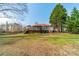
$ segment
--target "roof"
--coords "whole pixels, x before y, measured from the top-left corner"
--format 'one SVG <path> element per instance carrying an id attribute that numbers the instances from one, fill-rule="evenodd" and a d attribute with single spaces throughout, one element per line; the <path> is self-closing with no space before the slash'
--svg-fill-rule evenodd
<path id="1" fill-rule="evenodd" d="M 36 25 L 32 25 L 35 26 L 51 26 L 48 24 L 34 24 Z"/>

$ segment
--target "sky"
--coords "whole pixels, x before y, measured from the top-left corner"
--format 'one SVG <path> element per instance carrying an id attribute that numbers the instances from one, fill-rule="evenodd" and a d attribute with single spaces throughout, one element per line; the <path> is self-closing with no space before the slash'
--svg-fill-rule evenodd
<path id="1" fill-rule="evenodd" d="M 38 24 L 49 24 L 49 21 L 50 19 L 49 18 L 50 18 L 50 16 L 53 9 L 54 9 L 55 6 L 57 5 L 55 3 L 33 3 L 33 4 L 29 4 L 27 3 L 27 7 L 26 8 L 27 8 L 28 12 L 27 13 L 25 13 L 22 15 L 21 16 L 17 16 L 21 18 L 17 18 L 17 19 L 7 19 L 7 18 L 0 18 L 0 24 L 5 23 L 7 20 L 8 22 L 19 22 L 22 23 L 23 25 L 32 25 L 36 23 L 38 23 Z M 71 3 L 71 4 L 65 3 L 65 4 L 62 4 L 64 6 L 64 8 L 66 8 L 68 15 L 70 15 L 73 8 L 76 7 L 77 9 L 79 9 L 79 4 L 76 3 L 76 4 Z M 23 7 L 19 7 L 19 8 L 23 8 Z M 17 6 L 16 7 L 17 7 Z M 22 16 L 22 17 L 21 17 Z"/>

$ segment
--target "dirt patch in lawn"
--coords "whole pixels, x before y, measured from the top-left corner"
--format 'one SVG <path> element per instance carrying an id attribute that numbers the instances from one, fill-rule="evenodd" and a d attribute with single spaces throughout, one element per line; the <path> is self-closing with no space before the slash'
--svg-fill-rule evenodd
<path id="1" fill-rule="evenodd" d="M 9 45 L 5 45 L 0 48 L 0 55 L 14 55 L 17 56 L 17 55 L 21 56 L 19 55 L 24 56 L 70 56 L 75 55 L 73 56 L 77 55 L 75 56 L 79 55 L 79 45 L 77 44 L 78 45 L 74 44 L 75 45 L 71 44 L 61 45 L 56 44 L 52 44 L 50 43 L 46 40 L 32 40 L 34 41 L 30 40 L 20 40 L 18 41 L 14 44 Z"/>

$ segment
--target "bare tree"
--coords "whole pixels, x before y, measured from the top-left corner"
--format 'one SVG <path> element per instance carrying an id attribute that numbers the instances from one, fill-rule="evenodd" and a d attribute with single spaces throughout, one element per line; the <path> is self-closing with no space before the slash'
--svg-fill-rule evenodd
<path id="1" fill-rule="evenodd" d="M 22 3 L 24 4 L 20 3 L 13 4 L 9 3 L 0 3 L 0 14 L 1 12 L 4 16 L 3 17 L 8 18 L 12 18 L 10 19 L 14 18 L 22 20 L 24 19 L 22 18 L 24 15 L 25 14 L 29 13 L 28 12 L 27 4 Z M 3 16 L 0 16 L 1 17 Z"/>
<path id="2" fill-rule="evenodd" d="M 0 18 L 6 18 L 13 19 L 17 19 L 17 22 L 19 20 L 23 21 L 25 16 L 28 12 L 27 4 L 23 3 L 14 3 L 16 4 L 12 3 L 14 4 L 10 3 L 0 3 L 0 14 L 3 14 L 1 15 L 0 16 Z M 8 26 L 6 21 L 6 30 L 8 30 Z M 20 24 L 21 24 L 21 23 L 20 22 Z"/>

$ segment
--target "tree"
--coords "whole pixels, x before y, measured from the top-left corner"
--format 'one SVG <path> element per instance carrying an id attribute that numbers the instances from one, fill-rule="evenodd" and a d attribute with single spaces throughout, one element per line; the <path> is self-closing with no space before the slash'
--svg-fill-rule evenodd
<path id="1" fill-rule="evenodd" d="M 25 3 L 21 4 L 23 3 L 14 3 L 16 4 L 8 3 L 0 3 L 0 18 L 7 18 L 13 20 L 17 20 L 14 22 L 18 23 L 16 22 L 20 23 L 21 26 L 21 21 L 25 20 L 25 18 L 28 12 L 27 4 Z M 6 31 L 8 31 L 8 25 L 6 20 Z"/>
<path id="2" fill-rule="evenodd" d="M 78 10 L 75 8 L 74 8 L 71 14 L 70 18 L 68 18 L 66 25 L 67 23 L 67 31 L 70 32 L 75 33 L 79 33 L 79 10 Z"/>
<path id="3" fill-rule="evenodd" d="M 8 33 L 8 29 L 9 31 L 8 26 L 8 22 L 6 22 L 6 31 L 5 29 L 6 33 Z"/>
<path id="4" fill-rule="evenodd" d="M 66 20 L 67 13 L 65 7 L 64 9 L 63 5 L 59 4 L 57 4 L 51 14 L 50 18 L 50 22 L 53 27 L 54 27 L 54 31 L 57 29 L 58 32 L 62 32 L 63 30 L 64 25 Z"/>
<path id="5" fill-rule="evenodd" d="M 20 20 L 24 20 L 25 13 L 26 15 L 28 13 L 27 4 L 23 3 L 24 4 L 18 3 L 13 4 L 9 3 L 0 3 L 0 18 L 4 18 L 15 19 L 19 20 L 18 19 Z"/>

